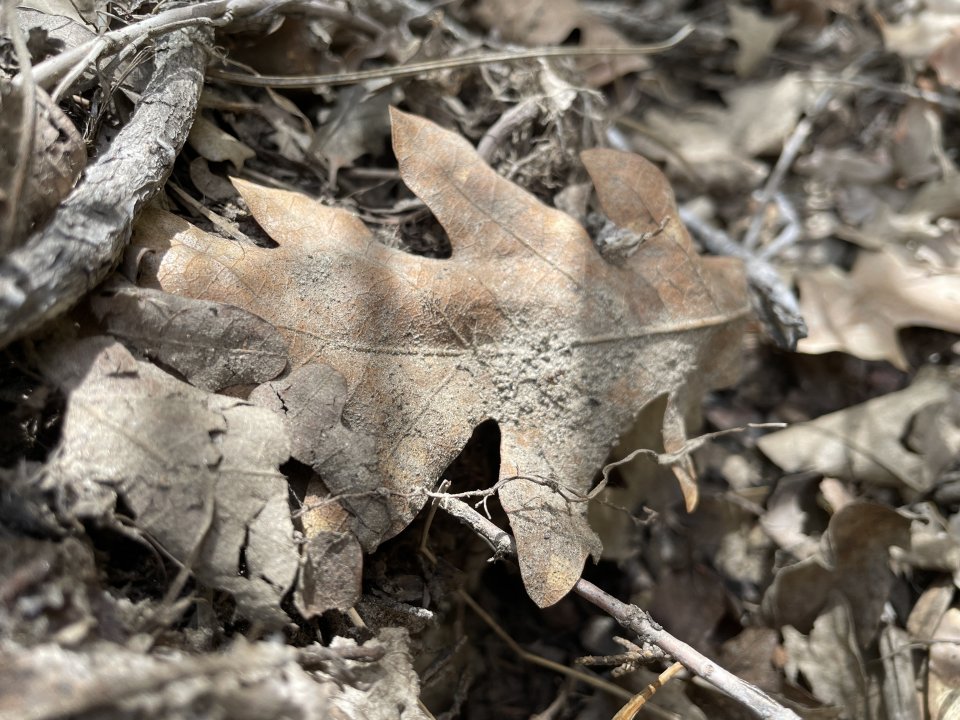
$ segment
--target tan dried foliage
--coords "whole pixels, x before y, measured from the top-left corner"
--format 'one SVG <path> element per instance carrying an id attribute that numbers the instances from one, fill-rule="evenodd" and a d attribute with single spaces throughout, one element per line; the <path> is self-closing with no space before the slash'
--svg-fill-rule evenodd
<path id="1" fill-rule="evenodd" d="M 341 422 L 359 437 L 375 437 L 375 457 L 370 460 L 382 485 L 380 494 L 343 502 L 357 515 L 365 550 L 401 530 L 425 502 L 422 493 L 459 453 L 480 421 L 495 418 L 501 430 L 501 478 L 524 477 L 504 484 L 498 493 L 518 542 L 521 570 L 530 596 L 543 607 L 559 600 L 580 576 L 586 556 L 601 549 L 585 518 L 587 504 L 581 501 L 616 438 L 648 401 L 668 395 L 663 434 L 667 451 L 679 449 L 684 441 L 683 412 L 705 389 L 733 380 L 740 353 L 740 337 L 748 311 L 741 265 L 737 261 L 699 258 L 678 218 L 669 184 L 658 170 L 638 156 L 604 149 L 583 154 L 607 215 L 617 224 L 640 233 L 667 223 L 618 265 L 604 261 L 579 223 L 494 173 L 464 139 L 423 119 L 392 110 L 393 142 L 403 180 L 431 209 L 449 235 L 454 253 L 449 260 L 413 256 L 380 244 L 356 217 L 298 194 L 234 181 L 254 216 L 279 247 L 248 247 L 207 234 L 171 214 L 151 210 L 137 226 L 133 251 L 142 253 L 142 282 L 176 293 L 238 305 L 276 324 L 288 343 L 292 369 L 316 362 L 330 365 L 347 380 Z M 322 479 L 335 494 L 350 493 L 355 474 L 347 467 Z M 689 507 L 697 502 L 691 464 L 679 469 Z"/>
<path id="2" fill-rule="evenodd" d="M 816 354 L 834 351 L 844 351 L 866 360 L 886 360 L 904 370 L 909 366 L 896 334 L 899 329 L 912 326 L 930 327 L 960 333 L 960 274 L 954 268 L 927 266 L 907 259 L 894 249 L 875 253 L 862 253 L 850 273 L 827 267 L 799 278 L 802 311 L 810 330 L 808 337 L 800 341 L 798 348 L 801 352 Z"/>
<path id="3" fill-rule="evenodd" d="M 617 30 L 592 13 L 577 0 L 534 0 L 518 3 L 507 0 L 481 0 L 474 9 L 474 15 L 480 23 L 497 31 L 507 40 L 532 45 L 561 45 L 576 31 L 579 35 L 578 46 L 582 48 L 625 47 L 630 45 L 629 41 Z M 648 69 L 650 65 L 648 58 L 639 55 L 610 58 L 588 58 L 580 61 L 580 71 L 590 86 L 601 87 L 626 74 Z"/>

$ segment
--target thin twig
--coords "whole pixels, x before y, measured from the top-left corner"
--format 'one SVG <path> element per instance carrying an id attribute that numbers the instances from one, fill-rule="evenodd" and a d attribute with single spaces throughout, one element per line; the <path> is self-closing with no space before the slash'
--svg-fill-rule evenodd
<path id="1" fill-rule="evenodd" d="M 582 577 L 577 582 L 573 589 L 577 594 L 605 611 L 625 628 L 639 636 L 643 642 L 653 644 L 682 664 L 691 672 L 707 681 L 739 702 L 763 720 L 799 720 L 798 716 L 761 690 L 734 675 L 704 656 L 696 650 L 673 636 L 652 620 L 644 610 L 616 599 Z M 514 555 L 516 546 L 512 537 L 465 503 L 451 497 L 438 500 L 441 508 L 469 526 L 493 545 L 503 548 L 511 548 Z"/>
<path id="2" fill-rule="evenodd" d="M 784 221 L 784 226 L 777 236 L 757 253 L 760 259 L 769 261 L 776 257 L 788 247 L 794 244 L 801 237 L 801 225 L 798 213 L 784 193 L 778 192 L 773 195 L 779 212 Z"/>
<path id="3" fill-rule="evenodd" d="M 631 694 L 623 689 L 596 676 L 555 662 L 524 649 L 466 592 L 461 589 L 456 593 L 492 630 L 522 660 L 594 686 L 617 697 L 630 699 Z M 419 551 L 433 564 L 437 564 L 437 558 L 428 546 L 428 535 L 430 526 L 438 506 L 433 503 L 421 540 Z M 442 491 L 450 482 L 445 480 L 437 489 Z"/>
<path id="4" fill-rule="evenodd" d="M 408 77 L 430 72 L 478 65 L 536 59 L 562 57 L 627 56 L 659 53 L 676 46 L 693 31 L 693 26 L 688 25 L 663 42 L 643 46 L 592 48 L 547 47 L 516 51 L 487 53 L 454 58 L 446 58 L 392 67 L 350 72 L 304 76 L 253 75 L 216 69 L 208 70 L 208 77 L 247 86 L 292 89 L 307 89 L 319 86 L 333 86 L 359 83 L 374 79 Z"/>
<path id="5" fill-rule="evenodd" d="M 89 50 L 87 54 L 68 71 L 50 94 L 52 102 L 59 103 L 62 96 L 85 71 L 89 66 L 93 65 L 104 51 L 107 44 L 101 38 L 97 38 Z"/>
<path id="6" fill-rule="evenodd" d="M 525 650 L 467 593 L 461 589 L 457 591 L 457 596 L 474 611 L 509 648 L 523 661 L 545 668 L 557 673 L 588 684 L 623 700 L 632 700 L 633 694 L 621 687 L 590 673 L 566 666 Z"/>
<path id="7" fill-rule="evenodd" d="M 206 25 L 221 26 L 238 19 L 260 13 L 267 14 L 292 7 L 296 11 L 318 15 L 332 14 L 336 17 L 343 17 L 345 11 L 318 0 L 211 0 L 194 4 L 188 4 L 164 11 L 103 35 L 65 51 L 38 64 L 34 70 L 36 81 L 40 87 L 49 88 L 68 73 L 75 71 L 77 65 L 84 66 L 96 60 L 100 55 L 111 54 L 135 42 L 142 42 L 146 38 L 156 38 L 179 29 Z M 15 86 L 24 81 L 19 74 L 13 81 Z"/>
<path id="8" fill-rule="evenodd" d="M 781 429 L 786 427 L 786 423 L 775 422 L 771 423 L 748 423 L 747 425 L 708 433 L 689 439 L 678 451 L 661 453 L 645 448 L 637 448 L 621 459 L 606 465 L 602 468 L 602 480 L 588 493 L 591 500 L 607 485 L 610 472 L 615 468 L 631 462 L 637 457 L 642 455 L 650 458 L 662 466 L 672 466 L 677 464 L 682 460 L 711 440 L 731 434 L 743 432 L 749 429 Z"/>
<path id="9" fill-rule="evenodd" d="M 861 77 L 824 77 L 817 74 L 809 78 L 810 83 L 826 83 L 843 86 L 843 85 L 875 91 L 886 95 L 901 96 L 911 99 L 921 100 L 933 104 L 955 111 L 960 110 L 960 98 L 941 93 L 910 86 L 904 83 L 898 84 L 884 82 L 869 78 Z"/>
<path id="10" fill-rule="evenodd" d="M 736 257 L 743 260 L 748 280 L 755 293 L 755 306 L 769 333 L 779 346 L 793 350 L 800 338 L 807 337 L 807 328 L 801 314 L 798 301 L 793 292 L 781 278 L 777 270 L 764 258 L 752 252 L 733 240 L 723 231 L 713 227 L 704 221 L 687 205 L 678 208 L 681 220 L 712 254 Z"/>
<path id="11" fill-rule="evenodd" d="M 477 145 L 477 153 L 485 162 L 490 163 L 497 148 L 514 128 L 520 126 L 536 117 L 539 112 L 539 98 L 533 97 L 524 100 L 503 113 L 500 117 L 486 132 Z"/>
<path id="12" fill-rule="evenodd" d="M 785 143 L 782 151 L 775 165 L 757 199 L 758 204 L 748 229 L 742 241 L 743 248 L 751 252 L 758 243 L 767 207 L 780 187 L 787 172 L 795 160 L 803 144 L 812 131 L 814 120 L 825 109 L 836 93 L 837 87 L 828 87 L 817 97 L 811 109 L 796 125 L 790 137 Z M 873 56 L 873 50 L 862 55 L 844 69 L 841 78 L 848 78 L 856 74 Z"/>

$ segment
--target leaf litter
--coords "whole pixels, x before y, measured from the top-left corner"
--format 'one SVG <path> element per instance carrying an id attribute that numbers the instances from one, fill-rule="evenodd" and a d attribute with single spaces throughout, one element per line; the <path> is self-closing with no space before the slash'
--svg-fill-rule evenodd
<path id="1" fill-rule="evenodd" d="M 775 2 L 771 7 L 709 2 L 692 15 L 671 6 L 628 8 L 617 3 L 530 4 L 513 20 L 502 3 L 448 4 L 442 16 L 407 3 L 355 3 L 353 16 L 281 21 L 217 41 L 261 72 L 326 72 L 452 56 L 507 42 L 593 47 L 655 41 L 691 20 L 698 29 L 679 49 L 654 57 L 500 64 L 288 93 L 209 81 L 192 139 L 175 166 L 168 200 L 144 214 L 123 271 L 144 288 L 113 280 L 50 332 L 7 350 L 1 377 L 0 532 L 5 548 L 0 594 L 0 661 L 9 671 L 0 716 L 176 717 L 211 705 L 234 717 L 295 716 L 419 716 L 418 696 L 435 715 L 612 717 L 617 706 L 601 692 L 559 687 L 548 670 L 523 665 L 457 598 L 465 587 L 522 647 L 561 661 L 620 652 L 611 624 L 563 594 L 582 571 L 805 717 L 947 717 L 957 697 L 955 580 L 960 576 L 956 291 L 956 10 L 948 5 Z M 47 207 L 76 182 L 81 136 L 92 159 L 136 102 L 144 71 L 128 58 L 99 70 L 120 89 L 109 103 L 94 73 L 42 110 L 64 134 L 37 125 L 37 175 L 18 208 Z M 773 348 L 744 315 L 696 328 L 708 305 L 743 308 L 742 273 L 729 261 L 699 260 L 677 217 L 673 193 L 706 224 L 751 243 L 797 291 L 810 332 L 794 351 Z M 443 514 L 419 513 L 441 476 L 472 497 L 520 543 L 520 577 Z M 34 3 L 20 13 L 35 61 L 90 38 L 95 5 Z M 713 440 L 676 474 L 642 456 L 612 469 L 602 493 L 590 494 L 600 468 L 642 446 L 669 452 L 689 433 L 783 419 L 794 426 L 765 436 L 757 429 Z M 649 703 L 685 717 L 744 717 L 744 708 L 702 684 L 675 677 Z M 616 680 L 639 692 L 660 672 L 639 669 Z M 44 209 L 15 214 L 29 231 L 43 224 Z M 393 138 L 391 159 L 387 104 L 404 108 Z M 16 73 L 15 53 L 0 44 L 0 69 Z M 22 115 L 7 103 L 0 127 L 16 127 Z M 609 336 L 605 351 L 576 344 Z"/>

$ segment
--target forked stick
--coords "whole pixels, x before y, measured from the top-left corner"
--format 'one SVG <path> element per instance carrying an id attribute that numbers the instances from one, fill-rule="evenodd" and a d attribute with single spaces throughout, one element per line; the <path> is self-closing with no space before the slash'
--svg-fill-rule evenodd
<path id="1" fill-rule="evenodd" d="M 644 643 L 655 645 L 686 667 L 689 671 L 702 678 L 746 707 L 762 720 L 799 720 L 799 716 L 753 685 L 737 677 L 666 631 L 650 617 L 648 613 L 637 606 L 622 602 L 581 577 L 572 590 L 605 611 L 623 627 L 639 636 Z M 490 544 L 498 554 L 516 555 L 516 545 L 512 537 L 469 505 L 455 498 L 447 496 L 438 498 L 439 507 L 468 526 Z"/>

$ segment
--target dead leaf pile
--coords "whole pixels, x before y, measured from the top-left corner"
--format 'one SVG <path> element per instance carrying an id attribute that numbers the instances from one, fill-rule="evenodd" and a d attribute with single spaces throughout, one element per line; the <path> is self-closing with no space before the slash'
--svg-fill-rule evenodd
<path id="1" fill-rule="evenodd" d="M 882 0 L 665 3 L 355 0 L 349 10 L 297 2 L 201 29 L 216 49 L 191 126 L 174 122 L 184 146 L 157 176 L 124 258 L 128 218 L 109 257 L 78 269 L 80 281 L 119 270 L 70 312 L 0 356 L 0 718 L 348 717 L 617 718 L 625 694 L 644 691 L 667 665 L 643 666 L 644 649 L 568 591 L 583 574 L 611 594 L 647 610 L 658 625 L 804 718 L 951 718 L 960 706 L 960 342 L 960 123 L 960 13 L 952 0 L 911 3 Z M 0 254 L 4 298 L 19 298 L 19 259 L 66 194 L 80 190 L 145 106 L 146 80 L 163 66 L 168 35 L 144 36 L 51 73 L 47 59 L 165 14 L 166 5 L 32 0 L 14 9 L 37 79 L 34 111 L 24 106 L 23 53 L 4 23 L 0 33 Z M 661 686 L 638 717 L 742 718 L 750 709 L 695 676 Z M 439 481 L 516 538 L 520 573 L 444 511 L 426 507 Z M 767 309 L 777 286 L 800 307 L 809 333 L 796 348 L 774 347 L 750 317 L 744 278 Z M 657 55 L 553 57 L 478 64 L 473 55 L 549 46 L 585 52 L 659 42 L 687 25 L 695 29 L 681 44 Z M 592 674 L 562 684 L 530 654 Z M 696 451 L 680 450 L 704 420 L 710 436 Z M 395 67 L 441 60 L 443 68 L 410 74 Z M 345 85 L 323 74 L 373 70 Z M 203 14 L 207 5 L 173 4 L 173 10 Z M 193 98 L 205 71 L 193 58 Z M 123 202 L 93 212 L 111 219 Z"/>

